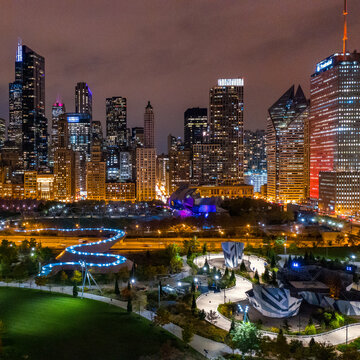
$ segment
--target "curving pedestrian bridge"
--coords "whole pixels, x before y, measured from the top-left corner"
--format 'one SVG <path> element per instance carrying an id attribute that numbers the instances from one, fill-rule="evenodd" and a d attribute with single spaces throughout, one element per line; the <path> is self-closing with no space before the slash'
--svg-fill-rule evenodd
<path id="1" fill-rule="evenodd" d="M 54 274 L 61 270 L 72 270 L 85 267 L 102 273 L 111 272 L 116 272 L 123 266 L 131 269 L 132 262 L 123 256 L 115 254 L 107 253 L 112 246 L 119 241 L 124 238 L 126 234 L 123 230 L 107 228 L 79 228 L 69 229 L 43 228 L 45 229 L 27 230 L 16 230 L 19 232 L 53 232 L 76 235 L 84 234 L 84 233 L 93 235 L 98 233 L 110 235 L 110 237 L 106 239 L 93 242 L 72 245 L 66 248 L 55 260 L 62 260 L 42 266 L 41 270 L 38 276 L 46 276 L 51 273 Z"/>

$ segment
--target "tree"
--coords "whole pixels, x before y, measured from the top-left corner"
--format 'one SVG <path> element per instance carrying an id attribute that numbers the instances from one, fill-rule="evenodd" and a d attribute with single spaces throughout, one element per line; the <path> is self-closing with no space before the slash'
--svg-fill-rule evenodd
<path id="1" fill-rule="evenodd" d="M 205 320 L 206 318 L 206 314 L 205 310 L 201 309 L 203 310 L 199 310 L 198 315 L 199 320 Z"/>
<path id="2" fill-rule="evenodd" d="M 78 295 L 78 289 L 77 285 L 74 285 L 73 288 L 73 297 L 77 297 Z"/>
<path id="3" fill-rule="evenodd" d="M 216 312 L 217 311 L 210 310 L 207 314 L 207 318 L 211 323 L 216 324 L 217 320 L 219 317 Z"/>
<path id="4" fill-rule="evenodd" d="M 43 276 L 37 276 L 35 279 L 35 284 L 38 286 L 45 286 L 48 280 L 47 277 Z"/>
<path id="5" fill-rule="evenodd" d="M 256 270 L 255 272 L 254 279 L 256 283 L 259 283 L 260 281 L 258 271 Z"/>
<path id="6" fill-rule="evenodd" d="M 118 281 L 117 277 L 115 277 L 115 281 L 114 292 L 116 295 L 120 295 L 119 284 L 118 286 Z"/>
<path id="7" fill-rule="evenodd" d="M 191 310 L 193 314 L 194 314 L 197 308 L 195 296 L 195 294 L 193 294 L 192 297 L 192 301 Z"/>
<path id="8" fill-rule="evenodd" d="M 76 284 L 80 284 L 82 280 L 82 275 L 80 271 L 76 270 L 73 273 L 73 275 L 71 279 L 72 282 Z"/>
<path id="9" fill-rule="evenodd" d="M 206 255 L 207 251 L 208 251 L 207 248 L 207 243 L 204 243 L 202 249 L 202 254 L 205 255 Z"/>
<path id="10" fill-rule="evenodd" d="M 270 281 L 270 275 L 268 267 L 265 267 L 265 270 L 262 276 L 262 281 L 265 283 L 269 283 Z"/>
<path id="11" fill-rule="evenodd" d="M 195 293 L 196 289 L 194 280 L 193 282 L 192 280 L 191 287 L 191 293 Z"/>
<path id="12" fill-rule="evenodd" d="M 246 267 L 244 261 L 242 261 L 240 265 L 240 271 L 242 272 L 246 272 Z"/>
<path id="13" fill-rule="evenodd" d="M 68 276 L 65 271 L 61 271 L 60 276 L 61 281 L 63 284 L 68 280 Z"/>
<path id="14" fill-rule="evenodd" d="M 136 295 L 135 300 L 134 298 L 135 311 L 139 312 L 139 314 L 144 310 L 147 304 L 147 295 L 143 292 L 138 292 Z"/>
<path id="15" fill-rule="evenodd" d="M 276 265 L 276 260 L 275 255 L 273 252 L 271 255 L 270 264 L 271 268 L 274 268 Z"/>
<path id="16" fill-rule="evenodd" d="M 130 313 L 132 312 L 132 301 L 131 297 L 129 297 L 127 303 L 127 312 Z"/>
<path id="17" fill-rule="evenodd" d="M 185 344 L 189 344 L 191 341 L 194 335 L 194 330 L 192 325 L 190 322 L 186 322 L 182 330 L 182 338 Z"/>
<path id="18" fill-rule="evenodd" d="M 232 270 L 230 278 L 230 283 L 236 282 L 236 279 L 234 270 Z"/>
<path id="19" fill-rule="evenodd" d="M 277 280 L 277 275 L 275 269 L 274 271 L 273 269 L 272 274 L 271 280 L 274 285 L 278 284 L 277 283 L 276 278 Z"/>
<path id="20" fill-rule="evenodd" d="M 159 326 L 162 326 L 167 324 L 170 323 L 170 314 L 168 310 L 167 310 L 163 307 L 159 307 L 154 318 L 154 323 Z"/>
<path id="21" fill-rule="evenodd" d="M 248 322 L 244 322 L 240 325 L 236 326 L 235 330 L 231 332 L 232 339 L 237 349 L 239 349 L 243 355 L 243 356 L 256 350 L 259 349 L 260 339 L 260 335 L 259 331 L 256 326 L 252 323 Z"/>

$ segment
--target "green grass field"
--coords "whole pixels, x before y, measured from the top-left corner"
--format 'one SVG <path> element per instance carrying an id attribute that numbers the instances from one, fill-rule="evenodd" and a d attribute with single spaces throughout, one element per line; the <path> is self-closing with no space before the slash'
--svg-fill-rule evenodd
<path id="1" fill-rule="evenodd" d="M 170 342 L 172 346 L 183 352 L 184 359 L 203 359 L 201 355 L 185 347 L 183 343 L 164 330 L 156 327 L 150 322 L 134 314 L 130 314 L 116 307 L 100 302 L 33 290 L 10 288 L 0 288 L 0 318 L 5 326 L 5 334 L 3 340 L 5 353 L 17 353 L 11 359 L 43 360 L 41 359 L 62 360 L 103 360 L 114 359 L 118 360 L 137 359 L 143 355 L 157 354 L 164 343 Z"/>

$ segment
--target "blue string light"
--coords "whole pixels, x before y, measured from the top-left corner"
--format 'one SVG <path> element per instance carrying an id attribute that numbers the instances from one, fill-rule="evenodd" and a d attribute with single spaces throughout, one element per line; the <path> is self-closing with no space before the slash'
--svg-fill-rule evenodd
<path id="1" fill-rule="evenodd" d="M 29 232 L 54 231 L 69 232 L 82 231 L 96 231 L 114 233 L 116 234 L 108 239 L 107 239 L 89 243 L 69 246 L 64 251 L 74 255 L 81 256 L 92 256 L 110 258 L 114 258 L 114 262 L 91 263 L 86 264 L 90 267 L 97 267 L 101 268 L 104 267 L 117 266 L 126 262 L 126 258 L 122 256 L 114 254 L 106 254 L 106 253 L 83 251 L 88 247 L 96 247 L 96 245 L 103 244 L 111 242 L 115 242 L 119 240 L 125 236 L 125 232 L 123 230 L 106 228 L 85 228 L 67 229 L 47 228 L 42 229 L 30 230 L 15 230 L 18 232 Z M 77 265 L 81 267 L 81 263 L 84 260 L 80 258 L 78 262 L 73 261 L 53 263 L 43 266 L 38 276 L 46 276 L 51 273 L 54 269 L 54 267 L 62 267 L 68 265 Z"/>

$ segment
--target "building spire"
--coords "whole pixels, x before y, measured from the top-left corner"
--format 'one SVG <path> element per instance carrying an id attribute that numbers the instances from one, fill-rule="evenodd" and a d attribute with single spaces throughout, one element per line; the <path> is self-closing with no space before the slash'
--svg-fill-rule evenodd
<path id="1" fill-rule="evenodd" d="M 347 7 L 347 0 L 344 0 L 344 8 L 343 12 L 344 20 L 344 26 L 343 43 L 343 52 L 344 56 L 346 54 L 347 42 L 348 38 L 347 33 L 347 14 L 348 16 Z"/>
<path id="2" fill-rule="evenodd" d="M 16 62 L 22 62 L 22 57 L 23 59 L 22 52 L 22 39 L 20 38 L 18 38 L 17 50 L 16 55 Z"/>

